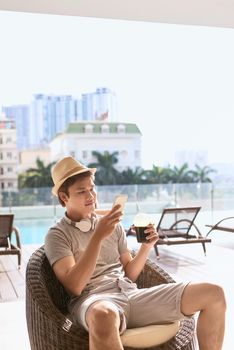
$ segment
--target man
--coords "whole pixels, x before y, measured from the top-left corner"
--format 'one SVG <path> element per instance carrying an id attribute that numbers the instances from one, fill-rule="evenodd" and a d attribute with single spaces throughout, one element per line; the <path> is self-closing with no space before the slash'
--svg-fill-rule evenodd
<path id="1" fill-rule="evenodd" d="M 223 341 L 226 305 L 223 291 L 221 287 L 207 283 L 176 283 L 160 285 L 146 289 L 138 289 L 135 282 L 143 268 L 150 250 L 158 239 L 158 235 L 153 225 L 149 225 L 146 231 L 148 243 L 142 243 L 136 256 L 133 259 L 128 248 L 124 230 L 120 223 L 122 215 L 119 204 L 102 216 L 96 214 L 95 210 L 97 201 L 94 180 L 95 169 L 89 169 L 71 157 L 66 157 L 56 163 L 52 171 L 52 176 L 54 184 L 52 191 L 58 198 L 62 206 L 66 207 L 66 213 L 59 223 L 50 229 L 46 237 L 45 246 L 46 254 L 57 277 L 72 297 L 69 308 L 73 321 L 84 327 L 89 333 L 90 350 L 119 350 L 123 348 L 119 335 L 126 329 L 145 325 L 169 322 L 188 317 L 199 311 L 197 333 L 200 350 L 221 350 Z"/>

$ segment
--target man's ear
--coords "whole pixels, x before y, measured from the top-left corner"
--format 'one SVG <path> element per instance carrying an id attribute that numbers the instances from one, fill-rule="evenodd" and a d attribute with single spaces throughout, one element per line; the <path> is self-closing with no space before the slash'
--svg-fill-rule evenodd
<path id="1" fill-rule="evenodd" d="M 68 200 L 68 197 L 66 193 L 62 192 L 58 192 L 60 193 L 58 194 L 61 201 L 62 200 L 65 204 Z"/>

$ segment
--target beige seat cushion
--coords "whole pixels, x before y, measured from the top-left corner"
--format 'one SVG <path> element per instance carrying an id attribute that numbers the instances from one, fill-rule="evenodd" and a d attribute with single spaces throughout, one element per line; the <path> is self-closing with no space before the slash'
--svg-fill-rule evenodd
<path id="1" fill-rule="evenodd" d="M 127 329 L 121 336 L 122 345 L 137 348 L 141 348 L 148 347 L 161 344 L 166 342 L 174 336 L 175 336 L 178 331 L 180 324 L 179 320 L 175 322 L 169 324 L 155 325 L 151 325 L 138 328 Z"/>

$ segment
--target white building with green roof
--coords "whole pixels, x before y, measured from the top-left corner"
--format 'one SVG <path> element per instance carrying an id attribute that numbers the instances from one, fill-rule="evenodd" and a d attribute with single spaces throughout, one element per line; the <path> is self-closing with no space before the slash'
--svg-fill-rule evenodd
<path id="1" fill-rule="evenodd" d="M 121 171 L 129 167 L 133 169 L 138 166 L 141 166 L 141 133 L 136 124 L 131 123 L 97 122 L 74 122 L 69 124 L 64 132 L 56 135 L 56 137 L 50 142 L 51 156 L 51 161 L 56 161 L 62 157 L 70 155 L 87 165 L 88 164 L 96 161 L 92 154 L 93 151 L 97 151 L 101 153 L 107 151 L 111 153 L 118 151 L 119 155 L 119 161 L 115 167 L 120 171 Z"/>

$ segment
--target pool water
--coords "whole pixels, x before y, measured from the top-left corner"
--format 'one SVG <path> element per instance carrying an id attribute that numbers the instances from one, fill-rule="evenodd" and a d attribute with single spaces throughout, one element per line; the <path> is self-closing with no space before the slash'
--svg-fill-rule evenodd
<path id="1" fill-rule="evenodd" d="M 44 238 L 47 233 L 49 228 L 55 223 L 55 220 L 51 219 L 35 219 L 21 220 L 18 219 L 14 220 L 14 225 L 19 229 L 20 233 L 21 244 L 43 244 L 44 242 Z"/>
<path id="2" fill-rule="evenodd" d="M 51 218 L 52 219 L 29 219 L 25 220 L 15 219 L 14 221 L 14 225 L 18 228 L 20 232 L 21 244 L 43 244 L 44 242 L 45 235 L 46 235 L 50 227 L 55 224 L 56 220 Z M 122 223 L 124 227 L 125 228 L 129 228 L 132 223 L 133 217 L 132 215 L 127 215 L 123 217 Z M 14 242 L 14 237 L 13 240 Z"/>

